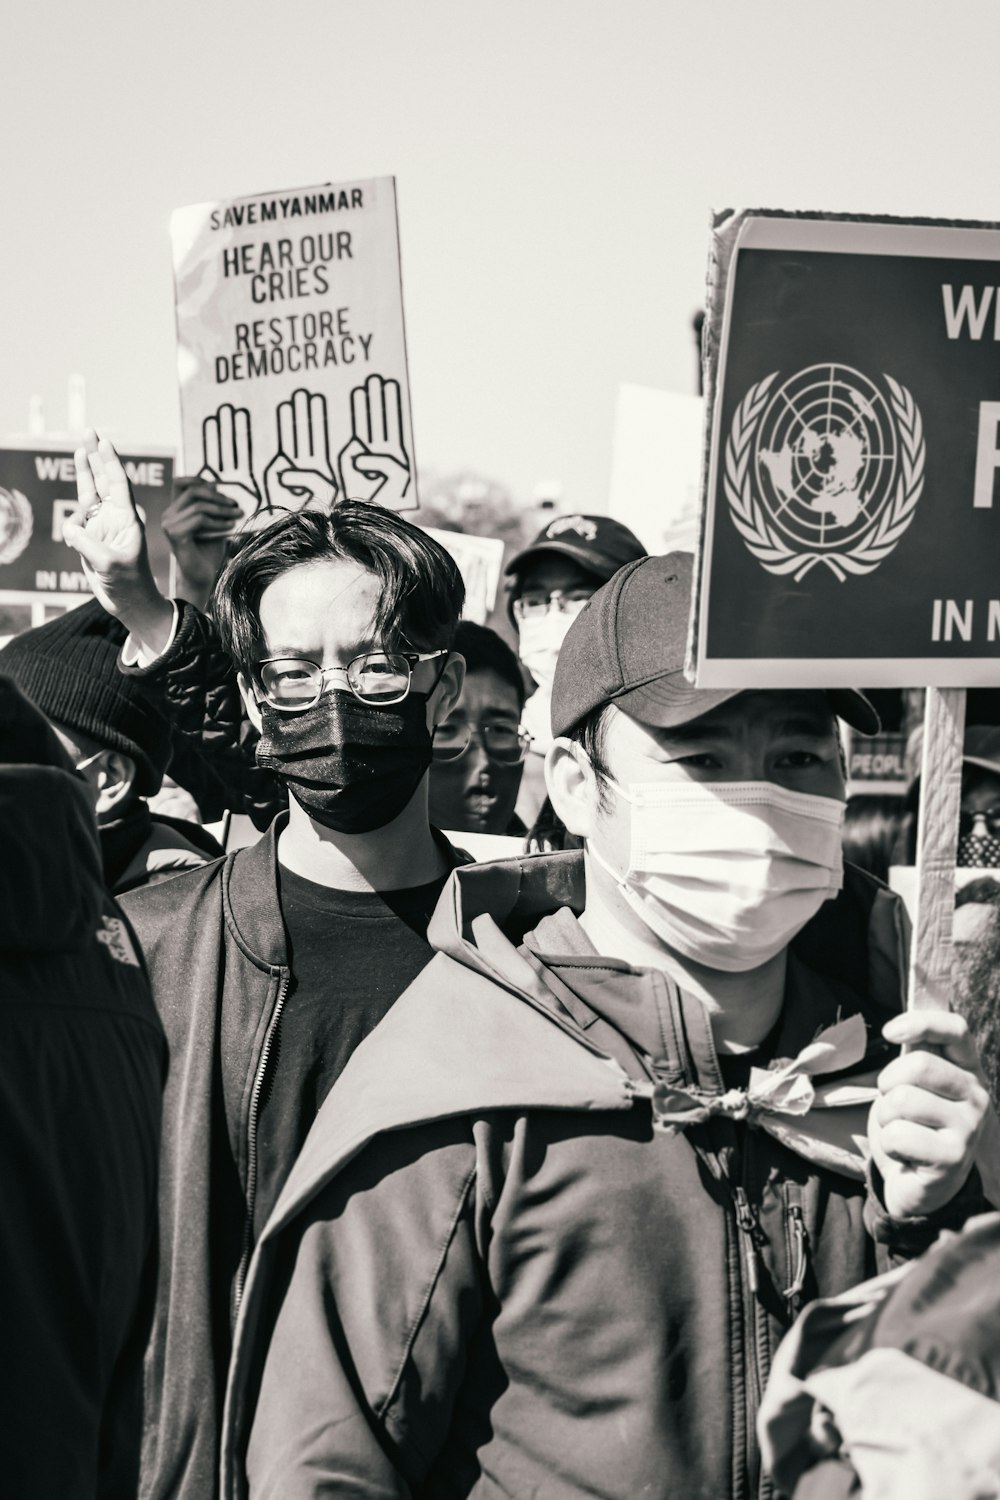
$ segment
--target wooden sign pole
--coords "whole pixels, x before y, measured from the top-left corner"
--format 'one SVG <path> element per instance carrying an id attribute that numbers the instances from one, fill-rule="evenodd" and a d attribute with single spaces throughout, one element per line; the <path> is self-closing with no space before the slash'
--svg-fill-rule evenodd
<path id="1" fill-rule="evenodd" d="M 917 889 L 908 991 L 908 1008 L 950 1010 L 954 993 L 953 927 L 955 904 L 955 870 L 960 806 L 966 689 L 926 689 L 917 852 Z M 1000 1208 L 1000 1120 L 995 1109 L 989 1111 L 975 1155 L 984 1191 L 990 1202 Z"/>
<path id="2" fill-rule="evenodd" d="M 961 794 L 962 756 L 966 702 L 966 689 L 927 688 L 922 752 L 917 851 L 917 889 L 907 1002 L 910 1009 L 950 1009 L 954 990 L 953 963 L 953 926 L 955 902 L 955 866 Z"/>

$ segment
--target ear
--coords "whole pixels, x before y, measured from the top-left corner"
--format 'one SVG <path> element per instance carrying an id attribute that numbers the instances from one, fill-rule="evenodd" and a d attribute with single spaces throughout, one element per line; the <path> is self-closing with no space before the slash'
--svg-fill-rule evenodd
<path id="1" fill-rule="evenodd" d="M 130 756 L 117 750 L 109 749 L 101 752 L 99 759 L 95 762 L 97 795 L 95 812 L 99 818 L 105 815 L 127 800 L 131 793 L 136 773 L 135 763 Z"/>
<path id="2" fill-rule="evenodd" d="M 465 658 L 457 652 L 450 652 L 440 678 L 428 701 L 427 709 L 428 729 L 432 730 L 448 716 L 460 700 L 466 671 Z"/>
<path id="3" fill-rule="evenodd" d="M 586 839 L 593 836 L 600 810 L 600 801 L 598 780 L 592 765 L 580 746 L 564 738 L 557 738 L 547 753 L 545 761 L 545 781 L 550 800 L 558 816 L 569 831 Z"/>
<path id="4" fill-rule="evenodd" d="M 263 733 L 263 720 L 257 703 L 256 694 L 244 674 L 238 673 L 237 682 L 247 715 L 258 733 Z"/>

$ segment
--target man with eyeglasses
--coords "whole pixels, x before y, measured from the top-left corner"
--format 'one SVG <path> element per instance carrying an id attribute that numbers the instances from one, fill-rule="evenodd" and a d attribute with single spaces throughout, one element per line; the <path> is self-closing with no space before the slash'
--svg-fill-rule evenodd
<path id="1" fill-rule="evenodd" d="M 645 549 L 628 527 L 604 515 L 566 514 L 551 519 L 529 546 L 513 557 L 505 571 L 509 581 L 508 612 L 518 634 L 518 655 L 536 683 L 536 690 L 526 701 L 521 722 L 531 737 L 517 810 L 526 823 L 546 827 L 550 821 L 544 778 L 544 758 L 552 742 L 550 724 L 551 689 L 560 648 L 573 620 L 593 593 L 627 563 L 645 555 Z"/>
<path id="2" fill-rule="evenodd" d="M 142 945 L 170 1049 L 161 1159 L 159 1287 L 146 1373 L 147 1404 L 139 1494 L 146 1500 L 210 1500 L 217 1492 L 220 1405 L 231 1335 L 250 1255 L 320 1106 L 353 1052 L 432 957 L 425 930 L 446 878 L 461 857 L 428 823 L 428 781 L 433 734 L 460 696 L 464 666 L 452 648 L 465 590 L 448 553 L 418 527 L 380 506 L 346 502 L 330 512 L 292 514 L 243 540 L 217 581 L 213 622 L 162 597 L 148 568 L 143 531 L 123 468 L 111 445 L 91 434 L 76 456 L 79 503 L 65 538 L 80 551 L 99 600 L 127 626 L 143 660 L 157 659 L 175 634 L 203 644 L 191 653 L 216 679 L 196 686 L 221 721 L 238 717 L 233 667 L 247 714 L 259 733 L 256 762 L 288 791 L 288 806 L 259 843 L 162 887 L 132 894 L 124 904 Z"/>
<path id="3" fill-rule="evenodd" d="M 485 857 L 475 846 L 475 835 L 507 835 L 521 840 L 526 830 L 514 812 L 529 735 L 519 727 L 525 695 L 523 679 L 514 653 L 495 631 L 471 621 L 461 621 L 456 632 L 455 647 L 465 660 L 466 672 L 461 699 L 435 731 L 430 782 L 430 814 L 433 825 L 459 834 L 477 857 Z"/>

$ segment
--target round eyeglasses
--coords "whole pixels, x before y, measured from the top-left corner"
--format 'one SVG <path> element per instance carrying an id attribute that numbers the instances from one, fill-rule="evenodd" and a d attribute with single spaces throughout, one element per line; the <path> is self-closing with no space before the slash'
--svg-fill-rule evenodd
<path id="1" fill-rule="evenodd" d="M 573 618 L 579 614 L 595 590 L 583 588 L 565 591 L 555 590 L 548 593 L 537 591 L 524 592 L 513 601 L 513 614 L 518 621 L 540 620 L 553 610 Z"/>
<path id="2" fill-rule="evenodd" d="M 523 761 L 531 738 L 527 732 L 509 725 L 497 722 L 473 725 L 460 721 L 452 723 L 446 720 L 435 728 L 433 742 L 433 759 L 440 763 L 456 761 L 466 753 L 474 738 L 481 743 L 488 758 L 499 764 L 516 765 Z"/>
<path id="3" fill-rule="evenodd" d="M 279 657 L 262 660 L 257 665 L 259 682 L 265 697 L 272 706 L 288 711 L 304 710 L 314 706 L 322 695 L 326 678 L 337 673 L 346 678 L 347 687 L 359 701 L 375 705 L 389 705 L 404 701 L 410 690 L 412 670 L 418 663 L 448 655 L 447 648 L 418 653 L 394 652 L 369 652 L 358 655 L 345 665 L 325 667 L 303 658 Z"/>

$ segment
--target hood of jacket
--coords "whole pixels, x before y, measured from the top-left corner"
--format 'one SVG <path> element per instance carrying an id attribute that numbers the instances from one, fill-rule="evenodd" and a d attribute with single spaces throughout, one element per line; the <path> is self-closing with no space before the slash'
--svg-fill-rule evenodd
<path id="1" fill-rule="evenodd" d="M 574 850 L 546 855 L 524 856 L 456 869 L 441 896 L 427 933 L 431 945 L 467 967 L 496 978 L 496 963 L 504 964 L 504 955 L 533 931 L 548 952 L 552 952 L 552 915 L 565 910 L 578 917 L 586 904 L 583 851 Z M 859 996 L 867 1022 L 879 1026 L 904 1005 L 910 925 L 901 899 L 874 877 L 846 862 L 843 890 L 828 902 L 791 942 L 791 954 L 808 968 Z"/>
<path id="2" fill-rule="evenodd" d="M 578 917 L 586 904 L 583 852 L 574 850 L 546 855 L 526 855 L 457 869 L 443 892 L 427 933 L 432 946 L 477 972 L 497 979 L 515 945 L 533 933 L 532 946 L 551 955 L 559 926 L 552 927 L 553 915 L 564 911 Z M 909 942 L 909 923 L 902 900 L 874 877 L 846 862 L 844 888 L 834 900 L 828 901 L 789 945 L 794 958 L 838 987 L 843 986 L 859 998 L 866 1021 L 878 1028 L 904 1004 Z"/>
<path id="3" fill-rule="evenodd" d="M 0 862 L 0 949 L 17 954 L 73 952 L 90 946 L 105 903 L 101 852 L 90 793 L 43 716 L 7 678 L 0 678 L 0 724 L 4 725 L 0 747 L 0 826 L 3 830 L 3 858 Z"/>
<path id="4" fill-rule="evenodd" d="M 325 1181 L 380 1131 L 454 1114 L 498 1108 L 628 1109 L 647 1081 L 636 1054 L 652 1053 L 648 1010 L 656 1019 L 656 1038 L 668 1068 L 715 1093 L 724 1092 L 707 1011 L 659 971 L 638 969 L 594 953 L 581 932 L 573 942 L 574 919 L 584 906 L 583 852 L 571 851 L 455 867 L 442 893 L 427 932 L 437 955 L 396 1002 L 386 1019 L 358 1048 L 321 1110 L 277 1204 L 264 1236 L 291 1220 Z M 809 1007 L 787 1006 L 780 1041 L 797 1050 L 841 1016 L 859 1012 L 874 1032 L 904 1005 L 908 930 L 903 902 L 878 881 L 849 866 L 843 892 L 793 942 L 787 992 L 809 992 Z M 420 1057 L 420 1068 L 400 1069 L 399 1058 Z M 622 1049 L 608 1043 L 614 1032 L 626 1038 Z M 622 995 L 640 984 L 639 1003 Z M 433 1051 L 425 1046 L 428 1033 L 437 1039 Z"/>

